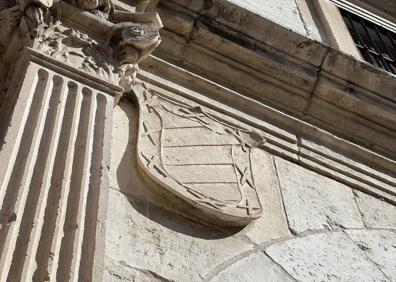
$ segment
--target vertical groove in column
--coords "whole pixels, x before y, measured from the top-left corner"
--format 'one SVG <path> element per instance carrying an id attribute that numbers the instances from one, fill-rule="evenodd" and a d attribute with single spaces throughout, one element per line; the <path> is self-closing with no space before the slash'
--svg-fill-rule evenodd
<path id="1" fill-rule="evenodd" d="M 60 197 L 61 197 L 62 185 L 64 181 L 63 176 L 66 176 L 66 163 L 70 141 L 73 137 L 72 127 L 73 121 L 73 116 L 76 110 L 76 94 L 77 86 L 64 83 L 61 99 L 59 116 L 57 118 L 57 132 L 54 137 L 54 142 L 51 154 L 53 159 L 52 170 L 52 175 L 48 174 L 45 183 L 49 184 L 48 193 L 46 200 L 46 206 L 42 205 L 42 208 L 45 208 L 45 213 L 42 209 L 38 218 L 41 222 L 42 227 L 41 232 L 36 233 L 42 237 L 36 236 L 35 240 L 39 240 L 37 243 L 37 252 L 32 251 L 30 256 L 29 269 L 33 270 L 32 265 L 35 254 L 35 261 L 37 268 L 32 279 L 31 274 L 25 276 L 28 280 L 39 281 L 45 281 L 49 279 L 48 266 L 48 262 L 52 261 L 51 248 L 54 237 Z"/>
<path id="2" fill-rule="evenodd" d="M 103 177 L 106 173 L 107 168 L 107 164 L 103 162 L 104 156 L 104 152 L 105 130 L 109 130 L 106 128 L 107 106 L 107 100 L 105 96 L 101 94 L 96 94 L 97 104 L 95 123 L 93 147 L 92 153 L 89 188 L 89 191 L 87 197 L 87 207 L 85 213 L 85 231 L 83 235 L 82 254 L 83 254 L 79 268 L 79 272 L 78 276 L 81 281 L 89 281 L 93 275 L 93 269 L 96 240 L 96 234 L 98 221 L 99 201 L 102 192 L 102 185 Z"/>
<path id="3" fill-rule="evenodd" d="M 37 96 L 35 94 L 39 86 L 39 76 L 37 70 L 36 66 L 28 69 L 27 77 L 33 77 L 24 83 L 21 90 L 28 94 L 25 95 L 21 94 L 22 97 L 16 97 L 19 101 L 13 110 L 18 112 L 12 113 L 12 122 L 19 124 L 15 130 L 6 134 L 11 134 L 7 138 L 13 141 L 13 144 L 9 144 L 9 148 L 4 148 L 7 144 L 3 144 L 2 149 L 0 152 L 0 159 L 6 162 L 0 165 L 0 209 L 2 209 L 4 202 L 3 202 L 7 188 L 8 183 L 12 173 L 18 155 L 19 149 L 28 118 L 32 114 L 30 110 L 33 102 L 33 98 Z M 3 216 L 0 212 L 0 224 L 6 224 L 8 219 L 3 217 Z M 20 119 L 16 118 L 21 112 L 23 112 Z M 7 150 L 11 150 L 10 156 L 7 156 Z M 2 112 L 3 115 L 11 114 Z M 26 102 L 21 102 L 24 98 Z M 9 124 L 4 125 L 9 127 Z M 1 247 L 0 249 L 0 255 L 1 253 Z"/>
<path id="4" fill-rule="evenodd" d="M 64 236 L 62 239 L 56 281 L 65 281 L 74 278 L 75 269 L 74 271 L 75 264 L 79 262 L 79 245 L 80 237 L 84 229 L 84 222 L 81 218 L 81 213 L 85 211 L 86 197 L 89 177 L 93 135 L 95 108 L 96 103 L 91 90 L 84 88 L 82 92 L 83 97 L 82 102 L 79 128 L 77 138 L 75 143 L 74 158 L 72 170 L 70 192 L 67 201 L 67 207 L 65 223 L 63 228 L 64 232 Z"/>
<path id="5" fill-rule="evenodd" d="M 44 218 L 46 207 L 48 203 L 48 198 L 51 181 L 51 177 L 55 170 L 54 164 L 59 142 L 65 108 L 67 89 L 63 79 L 59 76 L 54 76 L 54 88 L 55 90 L 52 95 L 50 110 L 52 107 L 52 115 L 47 117 L 48 125 L 48 134 L 43 141 L 43 151 L 39 153 L 42 157 L 46 156 L 46 161 L 43 165 L 42 172 L 42 176 L 39 176 L 37 185 L 41 186 L 37 201 L 35 210 L 31 209 L 32 219 L 31 223 L 32 227 L 32 230 L 30 234 L 30 240 L 27 242 L 28 246 L 26 257 L 22 273 L 22 281 L 32 281 L 33 274 L 37 267 L 36 256 L 40 239 L 49 235 L 43 232 Z"/>
<path id="6" fill-rule="evenodd" d="M 105 94 L 97 93 L 89 88 L 67 80 L 32 63 L 29 68 L 12 112 L 11 133 L 7 133 L 7 140 L 13 140 L 14 148 L 5 142 L 7 151 L 0 151 L 0 157 L 4 157 L 6 165 L 0 165 L 0 281 L 87 281 L 101 279 L 102 258 L 96 256 L 103 256 L 104 242 L 104 225 L 107 203 L 108 173 L 110 157 L 110 140 L 113 105 L 112 99 Z"/>
<path id="7" fill-rule="evenodd" d="M 5 195 L 3 204 L 0 213 L 3 217 L 8 217 L 9 224 L 5 225 L 0 231 L 0 252 L 2 255 L 0 263 L 0 281 L 6 281 L 10 268 L 11 260 L 13 256 L 21 222 L 23 212 L 26 202 L 34 166 L 36 162 L 39 146 L 44 127 L 50 95 L 52 88 L 52 80 L 48 72 L 41 69 L 38 72 L 39 81 L 34 96 L 27 122 L 21 141 L 21 145 L 19 149 L 12 173 L 7 186 L 7 190 Z"/>
<path id="8" fill-rule="evenodd" d="M 114 103 L 115 101 L 113 97 L 103 94 L 106 99 L 106 107 L 105 111 L 103 144 L 102 165 L 102 171 L 100 187 L 100 192 L 98 202 L 98 207 L 96 217 L 96 233 L 94 237 L 96 240 L 94 248 L 92 272 L 91 281 L 102 281 L 104 273 L 105 247 L 106 239 L 106 224 L 108 213 L 109 185 L 109 174 L 111 158 L 111 149 Z M 88 277 L 86 275 L 82 278 Z"/>
<path id="9" fill-rule="evenodd" d="M 89 95 L 91 98 L 91 105 L 87 138 L 86 151 L 84 167 L 83 184 L 81 188 L 80 199 L 80 204 L 78 208 L 77 217 L 77 224 L 78 228 L 76 231 L 76 235 L 74 243 L 74 248 L 73 255 L 71 272 L 73 276 L 72 281 L 79 282 L 79 268 L 81 261 L 83 240 L 86 229 L 86 211 L 91 178 L 91 173 L 92 159 L 94 154 L 93 149 L 94 138 L 95 130 L 95 117 L 97 113 L 97 98 L 96 100 L 97 92 L 93 93 L 91 89 L 86 88 L 83 89 L 84 95 Z"/>
<path id="10" fill-rule="evenodd" d="M 52 81 L 53 89 L 50 93 L 50 101 L 44 123 L 45 123 L 42 135 L 39 141 L 39 144 L 36 163 L 32 164 L 33 174 L 31 180 L 27 185 L 28 189 L 26 206 L 23 211 L 19 233 L 8 279 L 11 281 L 20 281 L 22 277 L 22 271 L 27 258 L 29 258 L 31 254 L 31 249 L 35 243 L 33 239 L 35 233 L 41 229 L 36 215 L 36 211 L 43 199 L 42 198 L 46 193 L 45 187 L 47 183 L 45 180 L 45 175 L 50 168 L 52 162 L 49 155 L 50 153 L 50 148 L 54 134 L 55 123 L 58 112 L 58 108 L 61 97 L 62 85 L 62 78 L 54 76 Z M 24 277 L 23 281 L 32 280 Z"/>
<path id="11" fill-rule="evenodd" d="M 66 137 L 61 139 L 58 149 L 57 156 L 55 163 L 55 172 L 52 177 L 50 192 L 45 218 L 45 226 L 48 237 L 42 237 L 39 246 L 39 250 L 37 256 L 37 262 L 39 267 L 34 275 L 34 281 L 42 281 L 46 279 L 52 281 L 56 281 L 56 274 L 58 270 L 62 239 L 64 235 L 64 227 L 67 208 L 67 204 L 71 187 L 71 183 L 72 171 L 76 148 L 75 144 L 77 137 L 80 124 L 80 120 L 82 100 L 82 95 L 79 94 L 80 88 L 76 83 L 68 82 L 68 97 L 66 107 L 66 111 L 62 128 L 61 136 Z"/>

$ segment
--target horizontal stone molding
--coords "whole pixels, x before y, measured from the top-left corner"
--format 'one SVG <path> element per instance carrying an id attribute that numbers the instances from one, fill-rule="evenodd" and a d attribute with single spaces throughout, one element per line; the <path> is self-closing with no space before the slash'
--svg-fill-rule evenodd
<path id="1" fill-rule="evenodd" d="M 186 98 L 221 113 L 229 116 L 260 131 L 266 142 L 259 147 L 273 154 L 289 160 L 302 166 L 346 184 L 356 189 L 383 199 L 396 205 L 396 162 L 356 144 L 340 138 L 330 133 L 299 119 L 262 104 L 237 92 L 215 83 L 157 58 L 153 57 L 145 65 L 146 69 L 151 71 L 142 71 L 138 77 L 143 81 L 150 83 L 149 87 L 162 93 L 171 92 Z M 154 72 L 161 73 L 161 76 L 152 74 Z"/>
<path id="2" fill-rule="evenodd" d="M 395 76 L 341 52 L 289 30 L 227 1 L 217 1 L 211 5 L 204 5 L 204 1 L 190 2 L 182 0 L 173 0 L 161 4 L 159 9 L 165 28 L 162 33 L 163 42 L 156 52 L 155 56 L 231 89 L 248 98 L 283 112 L 334 134 L 338 137 L 347 140 L 391 159 L 396 159 L 396 127 L 394 121 L 396 117 L 396 99 Z"/>

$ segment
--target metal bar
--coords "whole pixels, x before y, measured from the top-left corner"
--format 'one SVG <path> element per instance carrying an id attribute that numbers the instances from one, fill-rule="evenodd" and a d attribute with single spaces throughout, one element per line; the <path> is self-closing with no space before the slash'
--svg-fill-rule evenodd
<path id="1" fill-rule="evenodd" d="M 342 15 L 352 36 L 356 46 L 366 61 L 389 72 L 396 74 L 396 36 L 394 33 L 363 18 L 355 15 L 346 10 L 340 9 Z"/>
<path id="2" fill-rule="evenodd" d="M 362 25 L 363 29 L 371 43 L 372 44 L 368 44 L 379 54 L 376 57 L 381 64 L 384 69 L 389 72 L 390 70 L 390 69 L 386 62 L 380 49 L 379 49 L 372 36 L 368 29 L 367 21 L 366 21 L 362 18 L 360 18 L 360 24 Z"/>
<path id="3" fill-rule="evenodd" d="M 386 30 L 387 35 L 389 39 L 389 40 L 391 43 L 393 47 L 393 49 L 396 53 L 396 44 L 393 38 L 393 36 L 391 32 Z"/>
<path id="4" fill-rule="evenodd" d="M 391 59 L 394 60 L 394 57 L 392 53 L 386 44 L 381 35 L 382 31 L 381 33 L 377 25 L 373 25 L 374 27 L 374 31 L 375 29 L 376 34 L 382 45 Z"/>
<path id="5" fill-rule="evenodd" d="M 359 39 L 360 44 L 364 47 L 363 51 L 363 55 L 365 55 L 365 59 L 370 63 L 375 64 L 373 59 L 368 51 L 369 49 L 366 43 L 363 39 L 361 35 L 358 31 L 355 25 L 351 15 L 350 13 L 345 11 L 345 13 L 352 29 L 355 34 Z"/>

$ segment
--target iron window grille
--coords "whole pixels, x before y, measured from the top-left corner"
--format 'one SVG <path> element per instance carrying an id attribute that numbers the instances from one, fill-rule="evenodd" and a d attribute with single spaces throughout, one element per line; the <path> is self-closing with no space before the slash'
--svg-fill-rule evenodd
<path id="1" fill-rule="evenodd" d="M 396 75 L 396 33 L 384 28 L 350 12 L 340 8 L 341 14 L 358 49 L 362 55 L 365 61 Z"/>

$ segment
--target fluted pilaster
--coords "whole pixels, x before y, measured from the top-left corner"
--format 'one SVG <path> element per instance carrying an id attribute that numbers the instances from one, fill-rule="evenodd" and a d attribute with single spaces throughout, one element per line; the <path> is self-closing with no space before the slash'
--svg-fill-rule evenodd
<path id="1" fill-rule="evenodd" d="M 100 269 L 100 255 L 96 256 L 94 252 L 100 252 L 101 240 L 103 236 L 103 213 L 106 208 L 107 178 L 110 157 L 109 148 L 114 97 L 69 77 L 34 63 L 28 66 L 19 94 L 2 107 L 13 108 L 8 129 L 0 155 L 3 164 L 0 168 L 0 281 L 43 281 L 47 279 L 54 281 L 76 281 L 92 279 L 93 269 Z"/>
<path id="2" fill-rule="evenodd" d="M 6 84 L 7 88 L 0 96 L 0 281 L 102 281 L 105 227 L 108 189 L 108 175 L 110 159 L 110 145 L 113 109 L 118 98 L 133 89 L 139 62 L 148 57 L 160 41 L 159 30 L 162 25 L 157 13 L 144 13 L 144 8 L 139 6 L 139 14 L 120 10 L 108 0 L 95 3 L 91 1 L 71 1 L 23 0 L 13 7 L 0 11 L 0 63 L 6 63 L 10 71 Z"/>

